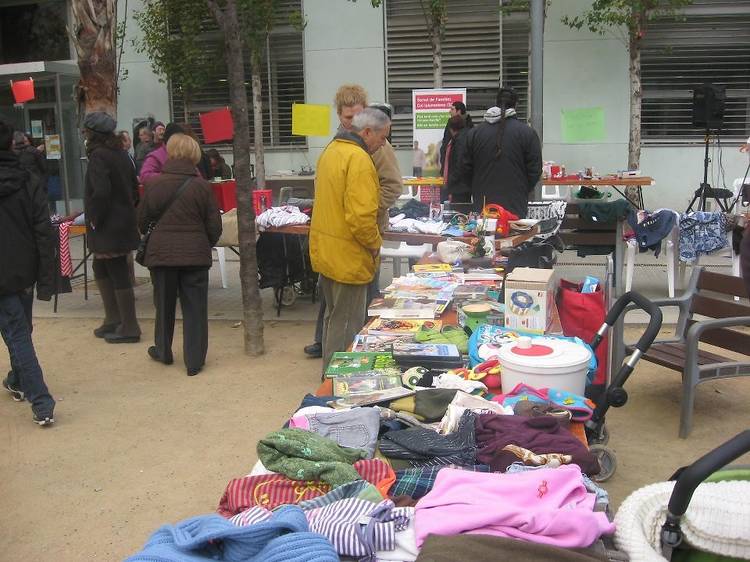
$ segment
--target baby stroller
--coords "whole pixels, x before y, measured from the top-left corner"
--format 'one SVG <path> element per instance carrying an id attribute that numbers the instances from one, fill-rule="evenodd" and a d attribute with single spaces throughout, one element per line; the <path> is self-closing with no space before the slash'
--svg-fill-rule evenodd
<path id="1" fill-rule="evenodd" d="M 635 346 L 635 351 L 620 367 L 601 398 L 597 403 L 592 416 L 585 424 L 586 437 L 592 453 L 598 458 L 601 470 L 593 479 L 600 482 L 608 480 L 616 471 L 617 465 L 615 453 L 606 447 L 609 439 L 609 434 L 605 425 L 605 416 L 610 407 L 623 407 L 627 402 L 628 396 L 623 386 L 633 371 L 641 356 L 648 350 L 660 331 L 663 317 L 660 308 L 638 293 L 631 291 L 621 296 L 607 313 L 605 320 L 590 344 L 591 348 L 595 351 L 609 329 L 615 325 L 623 313 L 635 307 L 642 308 L 649 316 L 649 324 Z"/>
<path id="2" fill-rule="evenodd" d="M 746 467 L 732 467 L 721 469 L 750 450 L 750 430 L 745 430 L 688 466 L 680 469 L 666 482 L 649 485 L 634 492 L 621 505 L 615 518 L 617 529 L 615 540 L 618 549 L 625 552 L 634 562 L 669 561 L 675 562 L 724 561 L 750 558 L 750 516 L 747 501 L 750 484 L 747 479 L 750 472 Z"/>

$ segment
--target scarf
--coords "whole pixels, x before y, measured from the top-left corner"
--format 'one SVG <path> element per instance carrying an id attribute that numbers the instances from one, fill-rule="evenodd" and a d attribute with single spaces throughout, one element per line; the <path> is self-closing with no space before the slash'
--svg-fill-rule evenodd
<path id="1" fill-rule="evenodd" d="M 499 122 L 502 118 L 502 111 L 498 106 L 493 106 L 486 111 L 484 115 L 484 120 L 489 123 L 493 124 Z M 517 113 L 516 112 L 515 108 L 509 108 L 505 110 L 505 118 L 515 117 Z"/>

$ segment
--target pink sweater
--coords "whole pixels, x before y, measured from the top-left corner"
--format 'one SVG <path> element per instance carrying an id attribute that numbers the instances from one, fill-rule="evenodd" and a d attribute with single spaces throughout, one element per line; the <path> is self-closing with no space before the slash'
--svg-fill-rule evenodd
<path id="1" fill-rule="evenodd" d="M 164 164 L 168 158 L 166 144 L 163 144 L 147 155 L 142 166 L 140 174 L 140 180 L 143 184 L 148 178 L 156 177 L 160 175 Z"/>
<path id="2" fill-rule="evenodd" d="M 428 535 L 485 534 L 518 539 L 566 548 L 588 547 L 602 535 L 614 533 L 615 527 L 602 512 L 594 512 L 595 495 L 587 492 L 582 482 L 580 468 L 576 465 L 567 465 L 559 468 L 507 474 L 474 472 L 445 468 L 438 473 L 433 490 L 417 503 L 415 521 L 417 545 L 421 546 Z"/>

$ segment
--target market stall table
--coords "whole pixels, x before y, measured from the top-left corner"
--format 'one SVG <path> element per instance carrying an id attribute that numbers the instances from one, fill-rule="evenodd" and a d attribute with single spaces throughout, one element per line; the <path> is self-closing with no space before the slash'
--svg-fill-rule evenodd
<path id="1" fill-rule="evenodd" d="M 640 209 L 644 209 L 644 203 L 642 189 L 643 186 L 649 186 L 654 184 L 653 178 L 647 176 L 639 177 L 627 177 L 623 178 L 612 176 L 595 179 L 567 178 L 552 178 L 542 179 L 542 186 L 583 186 L 595 188 L 598 187 L 610 187 L 614 189 L 622 196 Z M 637 187 L 637 200 L 633 201 L 629 199 L 621 188 L 626 188 L 629 187 Z"/>
<path id="2" fill-rule="evenodd" d="M 455 240 L 468 242 L 475 237 L 470 236 L 464 237 L 450 237 L 438 235 L 401 232 L 385 231 L 382 236 L 383 240 L 389 241 L 404 242 L 410 245 L 417 245 L 429 244 L 435 247 L 441 242 L 448 240 Z M 515 247 L 531 239 L 536 235 L 536 231 L 532 231 L 503 238 L 499 238 L 495 240 L 496 250 Z M 310 228 L 309 225 L 289 225 L 280 227 L 271 227 L 265 230 L 265 232 L 270 232 L 308 236 Z"/>

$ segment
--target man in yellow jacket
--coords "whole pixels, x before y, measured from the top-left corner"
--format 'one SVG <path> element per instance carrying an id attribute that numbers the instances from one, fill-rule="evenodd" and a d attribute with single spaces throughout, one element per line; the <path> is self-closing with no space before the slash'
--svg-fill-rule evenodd
<path id="1" fill-rule="evenodd" d="M 390 121 L 386 114 L 377 109 L 367 108 L 352 118 L 351 129 L 339 132 L 320 157 L 316 167 L 315 204 L 310 230 L 310 253 L 313 269 L 320 274 L 320 285 L 326 305 L 323 329 L 323 370 L 327 366 L 334 352 L 346 350 L 366 320 L 367 288 L 375 276 L 379 263 L 379 256 L 382 240 L 378 225 L 378 215 L 380 192 L 378 175 L 371 157 L 386 141 L 390 128 Z"/>
<path id="2" fill-rule="evenodd" d="M 380 189 L 380 201 L 378 213 L 378 223 L 382 234 L 388 227 L 388 211 L 394 204 L 403 191 L 401 174 L 395 152 L 390 143 L 386 141 L 381 148 L 371 155 L 379 177 Z M 345 84 L 338 88 L 334 100 L 340 124 L 338 132 L 350 129 L 353 117 L 368 106 L 368 96 L 363 87 L 357 84 Z M 304 351 L 310 358 L 317 358 L 322 357 L 322 349 L 323 327 L 325 312 L 325 300 L 321 298 L 319 311 L 315 330 L 314 343 L 305 346 Z M 379 291 L 378 282 L 378 276 L 376 275 L 368 290 L 368 301 L 375 297 Z M 383 104 L 370 104 L 391 116 L 383 107 Z"/>

